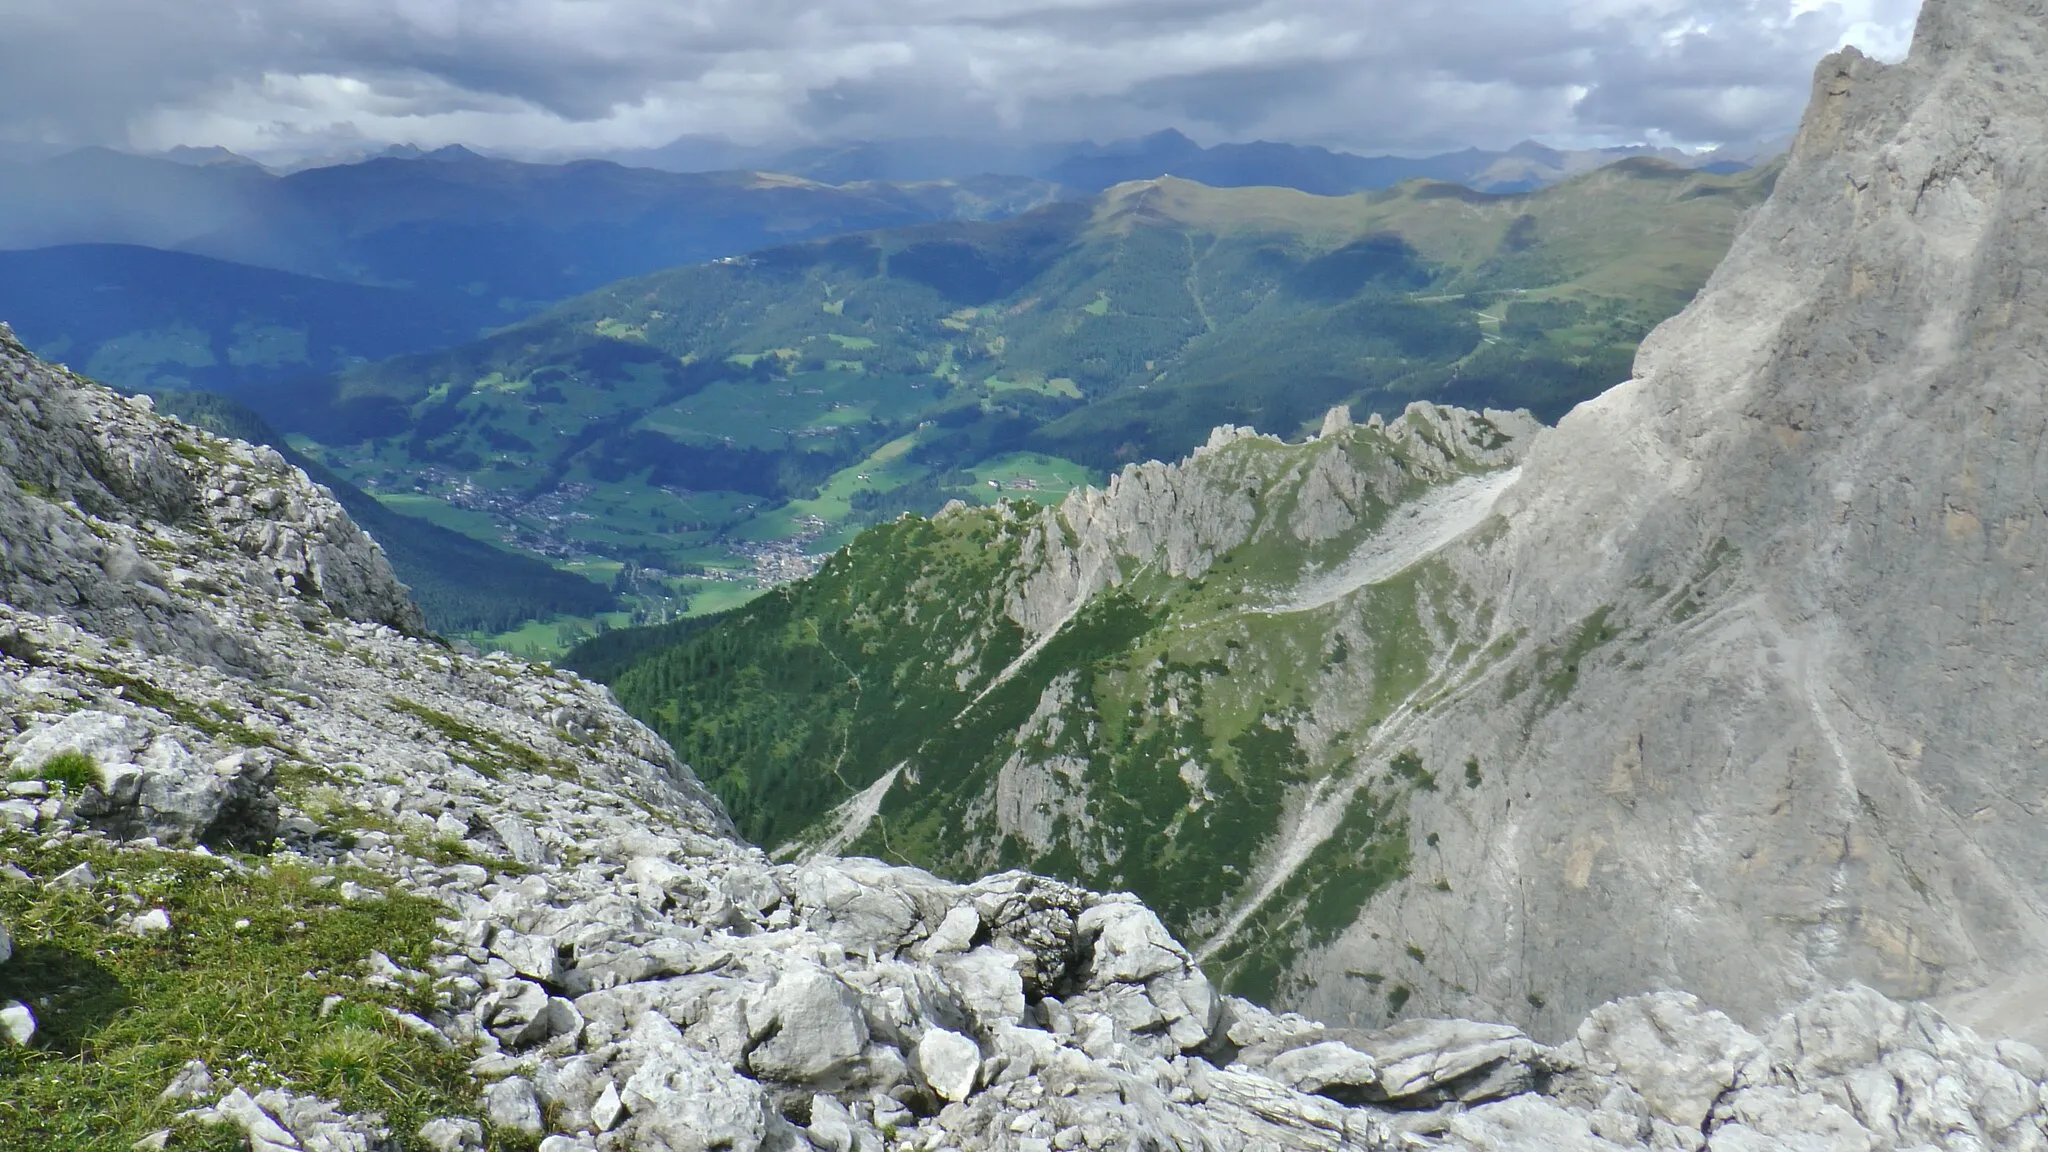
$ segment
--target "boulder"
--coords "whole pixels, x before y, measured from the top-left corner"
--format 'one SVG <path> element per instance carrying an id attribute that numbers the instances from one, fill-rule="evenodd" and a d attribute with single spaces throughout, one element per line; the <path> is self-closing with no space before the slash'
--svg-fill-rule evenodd
<path id="1" fill-rule="evenodd" d="M 284 1149 L 298 1149 L 299 1142 L 292 1132 L 242 1088 L 236 1087 L 216 1105 L 214 1111 L 241 1130 L 247 1138 L 253 1152 L 277 1152 Z"/>
<path id="2" fill-rule="evenodd" d="M 760 1085 L 737 1074 L 732 1066 L 701 1050 L 668 1038 L 674 1031 L 652 1028 L 643 1031 L 636 1026 L 637 1068 L 627 1080 L 620 1094 L 631 1117 L 614 1133 L 620 1147 L 662 1149 L 668 1152 L 757 1152 L 788 1135 L 788 1125 L 774 1112 Z"/>
<path id="3" fill-rule="evenodd" d="M 354 1115 L 344 1113 L 336 1103 L 272 1088 L 256 1095 L 255 1102 L 296 1138 L 296 1147 L 304 1152 L 366 1152 L 391 1147 L 390 1134 L 377 1113 Z"/>
<path id="4" fill-rule="evenodd" d="M 1537 1096 L 1523 1095 L 1495 1103 L 1490 1103 L 1451 1118 L 1448 1127 L 1454 1146 L 1480 1152 L 1623 1152 L 1642 1146 L 1636 1143 L 1618 1144 L 1598 1135 L 1586 1115 Z"/>
<path id="5" fill-rule="evenodd" d="M 417 1135 L 420 1144 L 431 1152 L 482 1152 L 485 1146 L 483 1129 L 476 1121 L 464 1118 L 444 1118 L 430 1119 L 419 1128 Z"/>
<path id="6" fill-rule="evenodd" d="M 936 1097 L 949 1102 L 963 1101 L 974 1092 L 981 1065 L 981 1052 L 973 1039 L 942 1029 L 934 1028 L 927 1031 L 915 1047 L 912 1063 L 917 1075 Z"/>
<path id="7" fill-rule="evenodd" d="M 859 1139 L 855 1120 L 845 1105 L 833 1096 L 820 1094 L 813 1097 L 810 1106 L 810 1118 L 805 1134 L 812 1146 L 822 1152 L 857 1152 Z"/>
<path id="8" fill-rule="evenodd" d="M 1152 979 L 1146 986 L 1146 995 L 1161 1016 L 1170 1039 L 1183 1052 L 1196 1050 L 1207 1044 L 1220 1021 L 1221 1002 L 1207 978 L 1199 969 L 1191 967 L 1184 971 L 1167 973 Z"/>
<path id="9" fill-rule="evenodd" d="M 17 771 L 34 771 L 59 753 L 74 752 L 90 757 L 98 767 L 99 781 L 77 800 L 77 814 L 95 828 L 120 839 L 154 838 L 165 844 L 200 844 L 254 851 L 267 848 L 277 835 L 278 821 L 273 769 L 269 757 L 254 751 L 238 752 L 209 763 L 196 756 L 176 735 L 160 734 L 139 719 L 92 710 L 82 710 L 13 738 L 6 746 L 6 756 Z"/>
<path id="10" fill-rule="evenodd" d="M 506 982 L 479 1002 L 477 1013 L 480 1023 L 508 1048 L 520 1048 L 546 1039 L 551 1025 L 550 998 L 545 989 L 529 981 L 515 979 Z"/>
<path id="11" fill-rule="evenodd" d="M 140 937 L 149 937 L 170 931 L 172 924 L 166 909 L 157 908 L 134 916 L 128 920 L 125 929 L 129 934 Z"/>
<path id="12" fill-rule="evenodd" d="M 805 966 L 785 973 L 744 1009 L 749 1040 L 746 1063 L 757 1077 L 789 1083 L 822 1084 L 843 1078 L 862 1056 L 869 1042 L 869 1033 L 857 995 L 844 981 L 820 968 Z"/>
<path id="13" fill-rule="evenodd" d="M 980 947 L 964 955 L 944 956 L 939 963 L 940 970 L 956 990 L 977 1027 L 985 1031 L 1001 1023 L 1014 1023 L 1022 1020 L 1026 1006 L 1025 990 L 1016 957 L 989 947 Z"/>
<path id="14" fill-rule="evenodd" d="M 1328 1041 L 1285 1052 L 1260 1069 L 1266 1075 L 1301 1092 L 1324 1096 L 1349 1104 L 1366 1103 L 1379 1086 L 1378 1071 L 1372 1058 L 1341 1042 Z"/>
<path id="15" fill-rule="evenodd" d="M 492 936 L 490 952 L 505 960 L 519 975 L 552 987 L 561 987 L 564 981 L 564 968 L 556 940 L 551 937 L 526 934 L 502 928 Z"/>
<path id="16" fill-rule="evenodd" d="M 8 1001 L 0 1005 L 0 1038 L 13 1045 L 25 1046 L 31 1042 L 36 1030 L 36 1022 L 32 1012 L 26 1005 L 16 1001 Z"/>
<path id="17" fill-rule="evenodd" d="M 206 1099 L 216 1092 L 215 1081 L 207 1065 L 201 1060 L 192 1060 L 183 1066 L 160 1094 L 159 1099 L 166 1101 L 185 1101 Z"/>
<path id="18" fill-rule="evenodd" d="M 1614 1002 L 1597 1008 L 1579 1028 L 1578 1041 L 1590 1066 L 1616 1075 L 1640 1094 L 1656 1117 L 1678 1128 L 1698 1130 L 1721 1095 L 1734 1085 L 1739 1068 L 1763 1051 L 1763 1043 L 1723 1013 L 1706 1009 L 1694 995 L 1676 992 L 1663 992 Z"/>
<path id="19" fill-rule="evenodd" d="M 969 949 L 982 927 L 981 917 L 972 906 L 964 905 L 951 909 L 924 943 L 923 950 L 928 955 L 963 952 Z"/>
<path id="20" fill-rule="evenodd" d="M 1113 901 L 1099 904 L 1081 913 L 1076 925 L 1077 936 L 1090 950 L 1086 974 L 1089 988 L 1100 989 L 1113 983 L 1140 984 L 1166 974 L 1180 972 L 1191 967 L 1191 958 L 1147 906 L 1133 902 Z"/>
<path id="21" fill-rule="evenodd" d="M 1403 1108 L 1432 1108 L 1448 1101 L 1474 1102 L 1508 1096 L 1530 1089 L 1537 1074 L 1540 1048 L 1513 1026 L 1456 1020 L 1414 1020 L 1357 1041 L 1354 1045 L 1375 1062 L 1379 1085 L 1369 1090 L 1371 1098 Z"/>
<path id="22" fill-rule="evenodd" d="M 543 1130 L 541 1103 L 532 1083 L 523 1077 L 514 1076 L 490 1085 L 483 1093 L 484 1115 L 494 1131 L 529 1136 L 539 1136 Z"/>
<path id="23" fill-rule="evenodd" d="M 902 948 L 920 923 L 942 918 L 955 899 L 954 887 L 918 869 L 896 867 L 866 859 L 829 859 L 813 861 L 799 869 L 794 879 L 796 913 L 813 929 L 839 942 L 850 951 L 890 956 Z"/>
<path id="24" fill-rule="evenodd" d="M 491 814 L 485 821 L 510 856 L 520 865 L 537 866 L 548 862 L 545 851 L 525 819 L 515 812 Z"/>
<path id="25" fill-rule="evenodd" d="M 52 878 L 49 882 L 49 888 L 61 891 L 88 891 L 100 881 L 88 862 L 82 862 Z"/>
<path id="26" fill-rule="evenodd" d="M 0 963 L 5 963 L 11 958 L 13 951 L 13 943 L 11 935 L 5 923 L 0 921 Z"/>

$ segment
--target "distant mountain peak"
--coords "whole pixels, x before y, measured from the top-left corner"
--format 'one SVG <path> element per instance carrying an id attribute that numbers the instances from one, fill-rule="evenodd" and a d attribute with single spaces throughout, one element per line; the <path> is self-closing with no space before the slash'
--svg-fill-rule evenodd
<path id="1" fill-rule="evenodd" d="M 451 144 L 422 153 L 420 158 L 439 162 L 457 162 L 482 161 L 490 158 L 459 144 Z"/>
<path id="2" fill-rule="evenodd" d="M 196 146 L 179 145 L 160 153 L 160 158 L 193 166 L 230 166 L 263 167 L 259 162 L 220 146 Z"/>

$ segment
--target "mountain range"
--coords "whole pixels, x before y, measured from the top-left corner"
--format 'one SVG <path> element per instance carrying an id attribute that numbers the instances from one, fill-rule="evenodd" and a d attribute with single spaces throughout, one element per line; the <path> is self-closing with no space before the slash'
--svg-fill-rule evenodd
<path id="1" fill-rule="evenodd" d="M 173 250 L 311 276 L 473 298 L 504 320 L 619 278 L 806 237 L 937 219 L 1010 213 L 1050 200 L 1053 190 L 1040 180 L 994 176 L 949 183 L 832 187 L 793 177 L 744 172 L 679 175 L 591 160 L 555 166 L 494 159 L 454 146 L 412 156 L 391 156 L 279 175 L 248 164 L 193 164 L 90 148 L 35 162 L 0 165 L 0 248 L 19 249 L 74 244 L 124 244 Z"/>
<path id="2" fill-rule="evenodd" d="M 75 244 L 0 252 L 0 308 L 31 346 L 128 391 L 217 393 L 254 409 L 308 451 L 401 514 L 573 568 L 577 583 L 536 596 L 449 597 L 479 566 L 412 567 L 445 549 L 401 550 L 397 559 L 440 625 L 544 652 L 559 634 L 621 622 L 580 591 L 586 575 L 621 589 L 632 617 L 713 609 L 809 565 L 864 523 L 1008 491 L 1050 499 L 1133 456 L 1182 453 L 1219 421 L 1300 424 L 1341 399 L 1394 410 L 1410 395 L 1530 405 L 1552 415 L 1617 378 L 1642 331 L 1684 303 L 1726 244 L 1737 213 L 1767 191 L 1774 168 L 1718 179 L 1641 157 L 1520 199 L 1432 183 L 1344 198 L 1157 180 L 929 232 L 837 233 L 876 252 L 874 272 L 849 279 L 815 252 L 783 246 L 701 261 L 709 245 L 891 221 L 1012 213 L 1046 197 L 1049 185 L 1009 180 L 839 188 L 763 175 L 677 176 L 605 165 L 532 166 L 444 148 L 277 176 L 213 150 L 150 160 L 88 151 L 43 162 L 0 190 L 24 210 L 6 220 L 16 232 L 123 237 L 233 254 L 252 263 L 139 244 Z M 632 269 L 689 256 L 696 264 L 607 287 L 519 324 L 541 302 L 499 294 L 515 283 L 543 296 L 575 288 L 590 269 L 560 263 L 612 251 Z M 513 608 L 584 603 L 510 636 L 471 627 Z M 647 320 L 712 301 L 734 279 L 750 286 L 701 329 Z M 1015 282 L 969 284 L 983 264 Z M 393 539 L 431 536 L 416 519 Z"/>
<path id="3" fill-rule="evenodd" d="M 825 182 L 944 180 L 991 172 L 1029 174 L 1079 192 L 1098 192 L 1126 182 L 1172 176 L 1216 187 L 1277 186 L 1328 196 L 1378 190 L 1420 178 L 1457 183 L 1482 191 L 1507 193 L 1532 190 L 1628 158 L 1645 156 L 1724 175 L 1765 162 L 1783 150 L 1779 145 L 1726 148 L 1703 154 L 1641 146 L 1562 150 L 1527 141 L 1504 150 L 1467 149 L 1425 156 L 1366 156 L 1314 146 L 1261 141 L 1203 146 L 1170 128 L 1143 137 L 1100 144 L 1091 141 L 1027 145 L 980 139 L 922 137 L 816 145 L 784 150 L 740 147 L 717 137 L 685 137 L 661 147 L 613 153 L 607 157 L 623 163 L 680 171 L 751 168 L 790 173 Z"/>

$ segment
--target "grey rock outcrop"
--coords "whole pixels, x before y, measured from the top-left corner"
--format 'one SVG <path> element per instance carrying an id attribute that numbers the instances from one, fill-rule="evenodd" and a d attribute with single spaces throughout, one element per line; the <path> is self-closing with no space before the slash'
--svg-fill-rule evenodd
<path id="1" fill-rule="evenodd" d="M 332 1103 L 273 1088 L 253 1095 L 238 1086 L 213 1105 L 188 1112 L 184 1117 L 202 1124 L 230 1125 L 241 1132 L 252 1152 L 387 1152 L 396 1148 L 387 1129 L 376 1120 L 348 1115 Z"/>
<path id="2" fill-rule="evenodd" d="M 0 486 L 0 600 L 28 611 L 60 611 L 105 636 L 128 634 L 142 648 L 229 664 L 246 663 L 255 655 L 174 591 L 199 576 L 165 569 L 145 536 L 91 531 L 90 523 L 133 528 L 150 522 L 216 533 L 236 563 L 210 575 L 237 586 L 263 586 L 346 617 L 382 623 L 414 635 L 425 633 L 422 619 L 378 548 L 328 495 L 272 450 L 216 440 L 155 418 L 146 398 L 123 399 L 102 388 L 77 386 L 37 364 L 9 334 L 0 338 L 0 469 L 12 483 Z"/>
<path id="3" fill-rule="evenodd" d="M 164 843 L 252 849 L 266 846 L 276 837 L 277 814 L 272 753 L 242 749 L 206 764 L 198 759 L 173 735 L 160 735 L 138 717 L 88 710 L 68 714 L 53 725 L 33 729 L 7 742 L 1 753 L 17 771 L 31 772 L 59 753 L 83 754 L 97 766 L 98 780 L 75 799 L 75 812 L 90 824 L 124 839 L 154 838 Z"/>
<path id="4" fill-rule="evenodd" d="M 1054 633 L 1091 594 L 1121 582 L 1127 565 L 1141 563 L 1173 577 L 1201 577 L 1229 549 L 1258 544 L 1267 533 L 1282 533 L 1296 544 L 1317 545 L 1356 532 L 1367 509 L 1398 504 L 1431 482 L 1445 482 L 1468 473 L 1512 467 L 1541 426 L 1527 412 L 1471 411 L 1417 402 L 1393 423 L 1374 422 L 1368 431 L 1385 437 L 1389 449 L 1362 461 L 1344 453 L 1323 454 L 1308 475 L 1285 479 L 1301 486 L 1294 513 L 1283 525 L 1262 523 L 1260 493 L 1275 485 L 1254 455 L 1222 451 L 1245 441 L 1284 448 L 1280 440 L 1239 427 L 1220 427 L 1186 464 L 1145 463 L 1124 468 L 1105 487 L 1077 489 L 1051 516 L 1041 517 L 1019 566 L 1026 576 L 1008 598 L 1007 613 L 1033 638 Z M 1335 413 L 1323 423 L 1323 438 L 1341 441 L 1361 431 Z"/>

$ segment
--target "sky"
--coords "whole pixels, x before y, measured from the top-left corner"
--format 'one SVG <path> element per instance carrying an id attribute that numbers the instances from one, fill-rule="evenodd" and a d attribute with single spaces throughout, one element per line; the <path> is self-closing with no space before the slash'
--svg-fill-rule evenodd
<path id="1" fill-rule="evenodd" d="M 936 135 L 998 136 L 1022 141 L 1109 140 L 1174 127 L 1205 143 L 1269 138 L 1371 153 L 1505 146 L 1531 137 L 1559 147 L 1636 143 L 1695 147 L 1775 138 L 1795 126 L 1819 57 L 1849 42 L 1885 59 L 1905 53 L 1917 0 L 792 0 L 0 0 L 0 142 L 140 148 L 217 145 L 265 159 L 401 142 L 430 148 L 453 143 L 510 153 L 596 152 L 654 146 L 691 134 L 769 145 Z"/>

